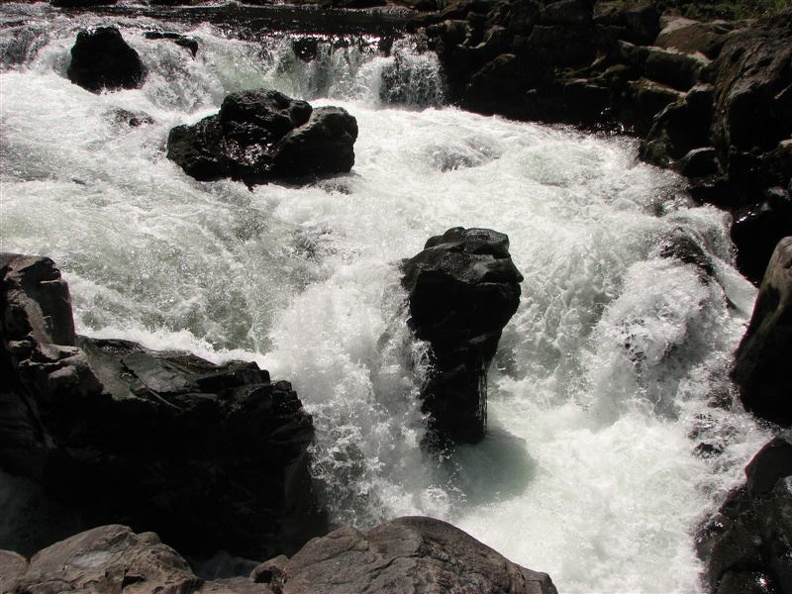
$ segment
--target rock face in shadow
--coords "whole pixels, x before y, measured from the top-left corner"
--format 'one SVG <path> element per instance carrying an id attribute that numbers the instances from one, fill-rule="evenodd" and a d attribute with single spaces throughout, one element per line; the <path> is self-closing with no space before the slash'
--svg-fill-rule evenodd
<path id="1" fill-rule="evenodd" d="M 4 254 L 0 259 L 0 328 L 5 339 L 0 355 L 0 365 L 7 387 L 0 395 L 0 468 L 39 481 L 52 496 L 80 510 L 92 524 L 123 521 L 140 530 L 157 529 L 168 541 L 195 555 L 223 548 L 238 555 L 261 558 L 281 552 L 292 552 L 310 537 L 324 531 L 324 519 L 313 502 L 307 449 L 313 438 L 313 422 L 288 382 L 274 382 L 254 363 L 236 361 L 220 365 L 180 352 L 153 352 L 131 342 L 77 337 L 74 332 L 68 290 L 52 260 Z"/>
<path id="2" fill-rule="evenodd" d="M 783 426 L 792 426 L 792 320 L 792 235 L 780 241 L 777 246 L 766 271 L 748 328 L 736 352 L 732 377 L 739 388 L 742 401 L 746 409 L 763 418 Z"/>
<path id="3" fill-rule="evenodd" d="M 218 114 L 205 118 L 192 126 L 181 125 L 172 129 L 168 138 L 168 157 L 184 169 L 187 174 L 200 181 L 210 181 L 225 178 L 241 180 L 250 185 L 265 183 L 270 180 L 332 175 L 350 171 L 354 163 L 354 144 L 358 132 L 356 119 L 340 107 L 321 107 L 314 110 L 307 102 L 292 99 L 275 90 L 260 89 L 231 94 L 224 99 Z"/>
<path id="4" fill-rule="evenodd" d="M 80 31 L 71 52 L 71 62 L 66 73 L 72 82 L 97 94 L 103 90 L 131 89 L 140 87 L 145 77 L 145 69 L 137 52 L 126 43 L 116 27 L 100 27 L 92 31 Z"/>
<path id="5" fill-rule="evenodd" d="M 712 594 L 764 594 L 792 591 L 792 442 L 787 434 L 775 438 L 765 445 L 746 468 L 746 483 L 731 493 L 720 509 L 699 531 L 697 542 L 699 554 L 705 561 L 704 582 Z"/>
<path id="6" fill-rule="evenodd" d="M 424 411 L 431 415 L 430 426 L 442 445 L 447 440 L 463 443 L 475 443 L 483 438 L 486 430 L 486 385 L 487 371 L 494 355 L 503 329 L 519 305 L 521 275 L 511 260 L 507 235 L 486 229 L 464 229 L 460 227 L 429 239 L 423 251 L 402 263 L 403 276 L 402 283 L 408 293 L 411 326 L 416 336 L 430 344 L 432 369 L 422 392 Z"/>
<path id="7" fill-rule="evenodd" d="M 399 594 L 417 593 L 426 594 L 556 594 L 556 589 L 547 574 L 530 570 L 513 563 L 458 528 L 436 519 L 421 517 L 404 517 L 381 525 L 365 533 L 350 527 L 339 529 L 322 538 L 312 540 L 290 559 L 280 558 L 264 563 L 253 571 L 253 579 L 267 583 L 276 594 L 307 594 L 315 592 L 326 594 L 372 594 L 376 593 Z"/>

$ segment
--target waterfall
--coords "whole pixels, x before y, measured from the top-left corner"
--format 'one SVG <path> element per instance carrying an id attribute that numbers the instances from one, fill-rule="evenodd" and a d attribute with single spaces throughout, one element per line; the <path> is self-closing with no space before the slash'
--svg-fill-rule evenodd
<path id="1" fill-rule="evenodd" d="M 639 162 L 635 141 L 466 113 L 443 102 L 442 74 L 435 57 L 408 35 L 388 44 L 375 35 L 325 36 L 290 32 L 239 38 L 219 25 L 154 19 L 143 14 L 66 16 L 44 5 L 5 4 L 0 11 L 2 250 L 49 256 L 60 266 L 72 292 L 76 326 L 85 335 L 134 339 L 151 348 L 186 349 L 213 360 L 248 359 L 292 382 L 318 428 L 313 474 L 335 522 L 365 528 L 398 515 L 425 514 L 451 521 L 520 564 L 549 573 L 561 592 L 700 592 L 693 541 L 697 524 L 742 477 L 742 468 L 768 435 L 735 405 L 726 371 L 753 304 L 755 289 L 734 270 L 726 214 L 691 202 L 679 177 Z M 454 226 L 489 227 L 508 234 L 515 263 L 524 276 L 521 306 L 504 332 L 488 381 L 490 433 L 482 443 L 438 458 L 419 448 L 425 425 L 417 398 L 427 348 L 408 333 L 397 262 L 420 251 L 426 239 Z M 196 182 L 164 156 L 168 130 L 215 112 L 226 93 L 267 85 L 316 105 L 341 105 L 357 118 L 360 131 L 353 172 L 302 187 L 273 184 L 249 188 L 232 181 Z M 149 69 L 143 88 L 96 95 L 71 84 L 65 74 L 77 30 L 113 23 Z M 678 237 L 684 237 L 707 255 L 712 275 L 670 255 Z M 146 38 L 151 30 L 179 33 L 199 42 L 196 56 L 170 40 Z M 0 547 L 14 541 L 15 526 L 4 526 Z M 6 500 L 26 490 L 0 489 Z"/>

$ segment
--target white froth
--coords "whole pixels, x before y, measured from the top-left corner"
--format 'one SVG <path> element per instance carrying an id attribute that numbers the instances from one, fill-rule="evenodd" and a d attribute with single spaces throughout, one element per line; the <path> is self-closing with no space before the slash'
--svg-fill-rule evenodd
<path id="1" fill-rule="evenodd" d="M 739 475 L 765 436 L 742 413 L 709 405 L 713 394 L 729 393 L 727 369 L 756 292 L 732 267 L 726 220 L 720 211 L 690 204 L 678 177 L 637 162 L 634 141 L 582 135 L 567 129 L 520 123 L 438 107 L 443 92 L 434 57 L 414 55 L 403 42 L 388 59 L 371 50 L 320 48 L 320 60 L 306 65 L 295 58 L 286 42 L 265 39 L 261 44 L 229 40 L 209 25 L 182 31 L 199 40 L 197 57 L 171 42 L 146 40 L 142 32 L 157 23 L 128 19 L 122 32 L 150 67 L 143 89 L 93 95 L 65 79 L 69 48 L 79 26 L 101 24 L 97 16 L 84 23 L 59 18 L 36 25 L 47 31 L 22 64 L 2 72 L 2 250 L 49 255 L 59 264 L 71 286 L 78 331 L 94 336 L 132 338 L 154 348 L 185 348 L 212 359 L 255 359 L 276 377 L 291 380 L 316 422 L 315 473 L 336 522 L 366 526 L 403 514 L 426 514 L 451 520 L 521 564 L 550 573 L 561 592 L 697 592 L 699 566 L 691 541 L 697 523 Z M 421 452 L 424 423 L 418 400 L 425 350 L 408 333 L 397 262 L 418 252 L 427 238 L 454 226 L 487 227 L 509 234 L 514 262 L 525 277 L 520 308 L 506 328 L 490 377 L 490 433 L 483 443 L 442 459 Z M 353 172 L 302 189 L 274 184 L 249 189 L 235 182 L 197 183 L 164 157 L 169 128 L 213 113 L 227 92 L 268 85 L 319 104 L 340 104 L 356 116 L 360 130 Z M 708 253 L 717 277 L 705 282 L 691 265 L 660 257 L 659 245 L 680 227 Z M 417 89 L 403 108 L 382 103 L 382 76 L 398 59 L 406 89 Z M 131 128 L 113 119 L 116 108 L 149 114 L 155 122 Z M 692 454 L 699 441 L 717 445 L 724 453 L 710 460 Z"/>

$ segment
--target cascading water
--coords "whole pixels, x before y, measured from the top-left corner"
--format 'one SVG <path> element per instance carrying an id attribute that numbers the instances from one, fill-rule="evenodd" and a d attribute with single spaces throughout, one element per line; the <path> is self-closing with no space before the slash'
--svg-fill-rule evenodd
<path id="1" fill-rule="evenodd" d="M 693 540 L 697 522 L 712 511 L 767 435 L 730 401 L 727 368 L 756 292 L 733 268 L 725 214 L 690 202 L 675 175 L 638 163 L 634 141 L 478 116 L 443 106 L 439 69 L 433 55 L 414 52 L 409 39 L 397 41 L 386 57 L 372 38 L 321 41 L 310 63 L 297 57 L 290 35 L 243 42 L 210 25 L 189 25 L 130 16 L 112 19 L 149 69 L 143 89 L 93 95 L 64 77 L 77 30 L 111 22 L 100 16 L 67 17 L 42 5 L 8 5 L 2 7 L 1 251 L 48 255 L 58 263 L 71 287 L 77 330 L 87 335 L 135 339 L 152 348 L 184 348 L 217 361 L 229 357 L 255 360 L 278 378 L 291 380 L 318 426 L 314 472 L 335 522 L 365 527 L 402 514 L 425 514 L 450 520 L 521 564 L 550 573 L 561 592 L 699 592 Z M 427 238 L 454 226 L 489 227 L 509 234 L 514 261 L 525 277 L 521 307 L 505 330 L 489 379 L 490 432 L 484 442 L 439 459 L 420 450 L 424 424 L 417 401 L 423 348 L 407 332 L 397 262 L 418 252 Z M 269 86 L 316 104 L 340 104 L 357 118 L 360 131 L 353 172 L 302 188 L 274 184 L 248 189 L 235 181 L 195 182 L 164 156 L 169 128 L 212 114 L 230 91 Z M 663 246 L 682 234 L 701 248 L 712 262 L 712 279 L 677 259 L 664 257 Z M 166 39 L 145 39 L 146 30 L 176 31 L 199 40 L 197 56 Z M 0 547 L 20 540 L 15 523 L 5 521 Z"/>

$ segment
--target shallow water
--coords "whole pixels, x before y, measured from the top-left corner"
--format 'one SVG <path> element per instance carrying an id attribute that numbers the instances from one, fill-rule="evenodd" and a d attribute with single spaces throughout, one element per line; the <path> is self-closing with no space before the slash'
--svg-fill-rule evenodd
<path id="1" fill-rule="evenodd" d="M 241 42 L 214 28 L 126 17 L 119 22 L 125 38 L 139 53 L 150 71 L 143 89 L 93 95 L 64 78 L 77 29 L 104 23 L 103 17 L 67 18 L 43 6 L 3 5 L 3 21 L 26 21 L 0 30 L 2 61 L 0 135 L 2 146 L 0 250 L 49 255 L 60 266 L 71 288 L 78 331 L 92 336 L 132 338 L 154 348 L 185 348 L 214 360 L 248 358 L 293 383 L 317 425 L 314 474 L 336 522 L 366 527 L 398 515 L 425 514 L 449 520 L 523 565 L 550 573 L 560 592 L 699 592 L 699 566 L 692 545 L 696 525 L 742 477 L 742 467 L 767 436 L 736 408 L 715 405 L 731 395 L 726 369 L 750 313 L 756 290 L 734 270 L 725 214 L 690 203 L 679 177 L 638 162 L 634 141 L 469 114 L 443 105 L 441 76 L 435 58 L 413 52 L 411 40 L 397 42 L 390 57 L 379 55 L 375 38 L 361 38 L 344 48 L 321 44 L 319 58 L 308 65 L 295 58 L 288 36 Z M 409 337 L 397 263 L 419 252 L 427 238 L 454 226 L 489 227 L 509 234 L 513 259 L 524 276 L 521 306 L 505 330 L 489 379 L 489 436 L 441 459 L 420 452 L 424 423 L 417 401 L 425 346 Z M 302 188 L 272 184 L 249 190 L 239 182 L 195 182 L 164 156 L 168 129 L 215 112 L 227 92 L 268 85 L 316 104 L 342 105 L 356 117 L 360 129 L 353 172 Z M 714 279 L 703 279 L 692 265 L 661 257 L 662 247 L 675 232 L 689 236 L 713 260 Z M 198 56 L 166 40 L 146 40 L 143 33 L 150 29 L 178 31 L 199 39 Z M 130 128 L 117 109 L 147 113 L 154 122 Z M 24 524 L 21 511 L 18 524 L 3 525 L 0 547 Z M 708 458 L 695 454 L 702 441 L 721 452 Z M 400 85 L 385 87 L 382 73 L 396 71 Z M 6 484 L 1 497 L 19 496 Z"/>

